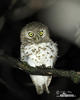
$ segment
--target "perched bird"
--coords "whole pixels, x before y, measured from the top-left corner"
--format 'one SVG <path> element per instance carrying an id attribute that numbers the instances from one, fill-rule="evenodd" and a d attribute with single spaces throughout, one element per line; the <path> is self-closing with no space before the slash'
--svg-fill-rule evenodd
<path id="1" fill-rule="evenodd" d="M 21 55 L 21 61 L 23 61 L 27 62 L 30 66 L 34 67 L 38 66 L 45 65 L 45 68 L 49 68 L 47 67 L 53 68 L 53 64 L 54 64 L 57 58 L 58 48 L 57 49 L 57 44 L 52 41 L 49 36 L 49 32 L 48 27 L 42 24 L 42 23 L 37 22 L 33 22 L 28 24 L 22 29 L 20 37 L 21 41 L 20 53 Z M 49 76 L 35 75 L 30 75 L 31 78 L 33 83 L 35 86 L 36 90 L 38 94 L 42 94 L 45 90 L 48 94 L 49 92 L 49 91 L 48 87 L 51 81 L 52 77 L 53 76 Z"/>

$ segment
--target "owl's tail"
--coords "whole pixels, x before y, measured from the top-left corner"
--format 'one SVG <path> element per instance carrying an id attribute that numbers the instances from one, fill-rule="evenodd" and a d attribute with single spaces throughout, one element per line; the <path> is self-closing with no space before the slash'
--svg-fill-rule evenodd
<path id="1" fill-rule="evenodd" d="M 35 85 L 37 94 L 42 94 L 44 91 L 48 93 L 49 94 L 50 93 L 48 88 L 52 78 L 52 76 L 48 76 L 34 75 L 30 75 L 30 76 L 32 80 L 34 85 Z"/>
<path id="2" fill-rule="evenodd" d="M 44 91 L 48 93 L 49 95 L 50 92 L 48 88 L 44 83 L 42 86 L 36 86 L 36 90 L 37 94 L 40 94 L 38 95 L 43 94 Z"/>

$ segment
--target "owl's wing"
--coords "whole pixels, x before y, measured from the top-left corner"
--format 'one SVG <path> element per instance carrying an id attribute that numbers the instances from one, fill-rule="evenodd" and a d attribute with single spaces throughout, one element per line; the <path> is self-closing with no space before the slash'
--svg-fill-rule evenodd
<path id="1" fill-rule="evenodd" d="M 21 61 L 24 61 L 25 54 L 24 49 L 24 45 L 21 45 L 20 49 L 20 53 Z"/>

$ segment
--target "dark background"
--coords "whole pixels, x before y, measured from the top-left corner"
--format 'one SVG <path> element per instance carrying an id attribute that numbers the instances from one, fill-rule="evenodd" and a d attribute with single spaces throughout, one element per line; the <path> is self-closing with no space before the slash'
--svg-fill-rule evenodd
<path id="1" fill-rule="evenodd" d="M 70 99 L 75 100 L 75 98 L 60 98 L 56 97 L 57 95 L 56 91 L 60 91 L 60 92 L 64 91 L 68 92 L 69 91 L 73 92 L 71 93 L 77 96 L 75 97 L 79 97 L 80 95 L 80 84 L 74 84 L 73 81 L 67 78 L 53 78 L 49 88 L 51 92 L 48 96 L 45 92 L 43 95 L 39 96 L 36 94 L 35 88 L 28 74 L 16 68 L 12 68 L 4 62 L 1 62 L 0 60 L 0 100 L 21 100 L 45 100 L 65 100 Z M 29 2 L 29 0 L 14 0 L 17 2 L 12 3 L 12 1 L 10 0 L 3 0 L 1 1 L 0 2 L 0 55 L 3 54 L 5 54 L 11 56 L 15 58 L 20 59 L 20 32 L 23 26 L 24 26 L 28 23 L 34 21 L 40 21 L 39 14 L 39 13 L 44 11 L 44 12 L 49 8 L 45 7 L 41 7 L 43 6 L 41 4 L 39 8 L 37 7 L 30 8 L 30 6 L 28 6 Z M 52 40 L 56 42 L 58 45 L 59 51 L 58 56 L 59 56 L 57 61 L 55 65 L 55 68 L 59 69 L 70 70 L 74 70 L 79 71 L 80 69 L 80 48 L 66 40 L 55 35 L 55 34 L 57 34 L 50 30 L 50 33 L 54 33 L 54 35 L 51 34 L 51 36 Z M 18 9 L 19 9 L 18 13 L 13 13 Z M 24 11 L 25 9 L 26 11 Z M 27 15 L 26 13 L 27 12 Z"/>

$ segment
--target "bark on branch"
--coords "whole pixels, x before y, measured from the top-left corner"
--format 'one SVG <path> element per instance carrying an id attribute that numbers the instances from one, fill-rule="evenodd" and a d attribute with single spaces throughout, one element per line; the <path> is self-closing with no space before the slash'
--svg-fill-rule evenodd
<path id="1" fill-rule="evenodd" d="M 55 69 L 56 68 L 45 68 L 45 66 L 44 65 L 40 66 L 38 66 L 35 68 L 34 68 L 30 66 L 25 62 L 22 62 L 15 58 L 8 56 L 4 55 L 0 55 L 0 63 L 5 63 L 14 68 L 17 68 L 22 70 L 29 74 L 38 75 L 45 75 L 43 76 L 52 75 L 54 77 L 67 77 L 72 79 L 74 83 L 76 83 L 80 82 L 80 72 L 76 72 L 72 70 L 68 71 Z"/>

